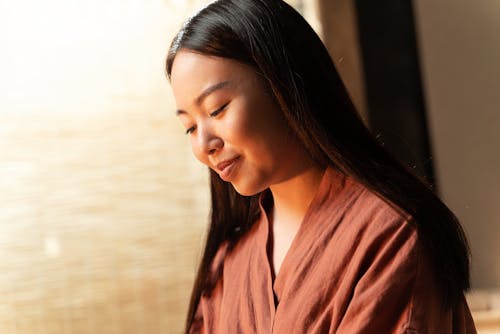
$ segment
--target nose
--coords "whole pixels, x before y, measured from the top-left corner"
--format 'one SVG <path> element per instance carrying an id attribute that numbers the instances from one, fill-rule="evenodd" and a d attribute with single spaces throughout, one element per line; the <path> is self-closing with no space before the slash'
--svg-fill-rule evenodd
<path id="1" fill-rule="evenodd" d="M 223 142 L 221 138 L 217 137 L 212 137 L 214 138 L 210 138 L 207 143 L 205 148 L 205 152 L 210 155 L 214 154 L 216 152 L 223 147 Z"/>
<path id="2" fill-rule="evenodd" d="M 199 130 L 200 137 L 199 138 L 199 147 L 201 151 L 205 154 L 212 155 L 223 147 L 224 143 L 222 139 L 218 136 L 208 127 L 200 127 Z"/>

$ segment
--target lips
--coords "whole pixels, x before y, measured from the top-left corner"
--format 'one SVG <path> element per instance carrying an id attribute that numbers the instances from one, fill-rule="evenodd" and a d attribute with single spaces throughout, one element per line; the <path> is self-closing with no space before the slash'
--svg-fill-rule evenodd
<path id="1" fill-rule="evenodd" d="M 219 172 L 220 177 L 226 181 L 229 179 L 235 166 L 238 161 L 240 157 L 239 156 L 234 158 L 222 161 L 216 165 L 216 168 Z"/>

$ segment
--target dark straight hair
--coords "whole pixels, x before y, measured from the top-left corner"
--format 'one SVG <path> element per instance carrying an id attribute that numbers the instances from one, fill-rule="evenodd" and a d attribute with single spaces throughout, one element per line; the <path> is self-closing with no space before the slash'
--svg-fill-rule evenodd
<path id="1" fill-rule="evenodd" d="M 328 52 L 318 36 L 298 12 L 281 0 L 219 0 L 210 4 L 188 20 L 174 39 L 167 56 L 166 69 L 169 78 L 177 52 L 183 48 L 205 55 L 232 59 L 250 66 L 264 78 L 280 107 L 290 127 L 301 141 L 315 162 L 321 166 L 330 166 L 361 183 L 393 205 L 397 206 L 412 216 L 416 224 L 419 238 L 432 260 L 434 271 L 443 295 L 442 304 L 444 308 L 452 307 L 461 300 L 464 291 L 469 288 L 469 249 L 465 235 L 456 217 L 424 181 L 414 175 L 410 169 L 388 154 L 365 126 L 358 115 Z M 254 223 L 258 213 L 257 195 L 246 197 L 239 195 L 229 183 L 223 182 L 215 172 L 211 171 L 211 218 L 205 248 L 194 284 L 186 324 L 186 333 L 191 325 L 202 293 L 209 293 L 214 281 L 209 269 L 216 252 L 224 242 L 231 247 Z"/>

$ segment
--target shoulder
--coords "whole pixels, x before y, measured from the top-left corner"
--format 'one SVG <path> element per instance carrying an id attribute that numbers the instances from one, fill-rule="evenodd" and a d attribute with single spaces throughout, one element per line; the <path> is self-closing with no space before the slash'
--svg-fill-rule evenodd
<path id="1" fill-rule="evenodd" d="M 381 247 L 387 244 L 387 240 L 397 238 L 402 242 L 409 243 L 413 247 L 417 247 L 418 235 L 418 228 L 412 216 L 403 210 L 354 180 L 347 178 L 345 187 L 339 195 L 343 200 L 330 204 L 330 210 L 340 210 L 342 217 L 339 228 L 356 240 L 360 246 L 370 244 L 370 251 L 376 251 L 376 243 Z"/>
<path id="2" fill-rule="evenodd" d="M 369 312 L 368 318 L 374 317 L 387 318 L 398 316 L 390 321 L 398 324 L 400 329 L 412 330 L 419 333 L 449 333 L 457 329 L 455 322 L 464 322 L 469 327 L 473 327 L 468 309 L 465 301 L 454 309 L 444 309 L 442 303 L 442 293 L 438 283 L 432 257 L 440 255 L 430 253 L 422 242 L 417 224 L 412 216 L 361 185 L 356 184 L 357 192 L 349 211 L 345 229 L 356 247 L 350 260 L 356 268 L 358 277 L 350 310 L 353 319 L 359 319 L 359 314 Z"/>
<path id="3" fill-rule="evenodd" d="M 351 206 L 346 210 L 344 218 L 341 223 L 346 237 L 356 246 L 352 259 L 358 261 L 359 274 L 368 279 L 367 281 L 379 279 L 377 275 L 390 273 L 393 279 L 406 277 L 408 283 L 417 276 L 416 268 L 421 257 L 422 247 L 417 226 L 413 217 L 360 184 L 356 184 L 357 194 L 353 200 Z"/>

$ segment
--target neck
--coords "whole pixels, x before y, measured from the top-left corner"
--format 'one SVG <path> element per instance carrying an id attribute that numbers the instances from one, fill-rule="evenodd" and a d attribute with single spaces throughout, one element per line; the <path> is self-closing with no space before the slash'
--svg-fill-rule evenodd
<path id="1" fill-rule="evenodd" d="M 272 218 L 273 222 L 278 222 L 299 226 L 313 199 L 319 186 L 321 180 L 326 169 L 315 166 L 311 166 L 289 179 L 283 182 L 270 187 L 274 202 Z"/>

